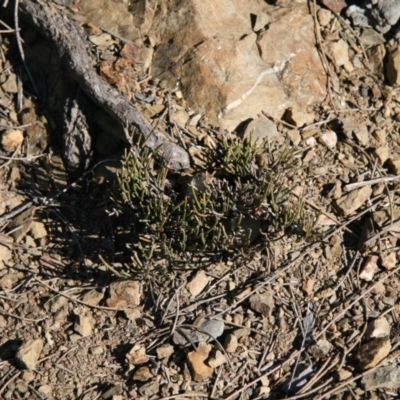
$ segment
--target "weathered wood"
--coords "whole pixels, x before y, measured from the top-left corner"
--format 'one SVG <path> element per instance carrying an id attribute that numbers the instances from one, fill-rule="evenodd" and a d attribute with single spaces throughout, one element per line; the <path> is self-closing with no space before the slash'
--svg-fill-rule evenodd
<path id="1" fill-rule="evenodd" d="M 94 69 L 84 30 L 66 15 L 60 12 L 54 5 L 42 0 L 20 0 L 20 15 L 29 22 L 51 43 L 58 55 L 62 64 L 69 76 L 76 82 L 89 98 L 128 130 L 134 129 L 146 138 L 146 145 L 152 148 L 158 148 L 161 156 L 172 169 L 184 169 L 190 166 L 189 154 L 179 146 L 171 142 L 159 131 L 154 129 L 134 105 L 98 75 Z"/>

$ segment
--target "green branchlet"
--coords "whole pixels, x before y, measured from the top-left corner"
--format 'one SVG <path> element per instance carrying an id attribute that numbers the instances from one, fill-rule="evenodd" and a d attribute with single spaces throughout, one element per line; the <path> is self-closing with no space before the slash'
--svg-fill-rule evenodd
<path id="1" fill-rule="evenodd" d="M 183 183 L 170 179 L 168 170 L 156 162 L 157 152 L 143 147 L 134 148 L 125 156 L 122 168 L 118 176 L 114 194 L 117 206 L 116 211 L 122 214 L 133 224 L 135 236 L 131 245 L 135 265 L 142 268 L 152 260 L 166 259 L 172 261 L 184 258 L 191 254 L 230 252 L 249 249 L 265 232 L 264 237 L 282 230 L 301 219 L 303 210 L 301 202 L 294 203 L 289 201 L 291 187 L 287 184 L 288 178 L 297 168 L 297 160 L 289 149 L 282 150 L 272 149 L 267 143 L 255 144 L 251 141 L 231 136 L 221 141 L 210 156 L 214 158 L 215 171 L 211 174 L 201 171 L 196 175 L 182 179 Z"/>

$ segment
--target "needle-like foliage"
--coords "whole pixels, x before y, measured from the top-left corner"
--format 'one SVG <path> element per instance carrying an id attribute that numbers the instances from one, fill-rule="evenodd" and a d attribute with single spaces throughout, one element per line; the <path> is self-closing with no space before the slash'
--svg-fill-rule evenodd
<path id="1" fill-rule="evenodd" d="M 279 232 L 300 219 L 302 212 L 301 204 L 288 202 L 290 177 L 297 169 L 297 160 L 289 149 L 273 149 L 266 143 L 259 144 L 234 136 L 230 136 L 219 142 L 212 154 L 215 168 L 213 172 L 203 171 L 182 178 L 170 177 L 170 172 L 156 162 L 157 153 L 141 146 L 133 149 L 125 155 L 122 168 L 118 176 L 115 193 L 116 211 L 128 219 L 133 225 L 135 234 L 132 239 L 133 259 L 138 266 L 148 265 L 150 261 L 165 259 L 172 261 L 184 258 L 188 255 L 227 253 L 242 251 L 246 252 L 254 244 L 274 233 Z"/>

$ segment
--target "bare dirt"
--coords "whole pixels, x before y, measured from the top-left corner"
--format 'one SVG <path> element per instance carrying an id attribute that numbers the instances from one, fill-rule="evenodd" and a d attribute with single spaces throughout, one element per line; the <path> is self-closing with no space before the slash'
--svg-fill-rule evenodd
<path id="1" fill-rule="evenodd" d="M 397 398 L 400 394 L 399 369 L 399 232 L 398 177 L 400 169 L 400 89 L 388 84 L 383 65 L 375 71 L 371 54 L 368 65 L 360 31 L 335 14 L 324 29 L 314 13 L 319 51 L 327 64 L 328 98 L 314 109 L 318 118 L 312 124 L 298 127 L 293 119 L 273 120 L 284 145 L 299 163 L 276 183 L 293 190 L 287 205 L 303 204 L 302 219 L 285 229 L 265 233 L 257 240 L 257 250 L 198 255 L 194 259 L 137 261 L 133 252 L 134 228 L 126 216 L 116 214 L 112 191 L 127 143 L 101 133 L 94 140 L 89 166 L 83 174 L 66 170 L 62 158 L 65 147 L 58 135 L 57 98 L 67 90 L 62 72 L 43 38 L 28 25 L 21 24 L 21 35 L 29 61 L 37 60 L 32 76 L 39 92 L 47 94 L 41 103 L 21 61 L 11 15 L 7 15 L 1 28 L 0 99 L 1 152 L 0 157 L 0 399 L 203 399 Z M 209 124 L 205 116 L 194 128 L 175 123 L 186 106 L 179 90 L 168 91 L 150 76 L 138 76 L 135 67 L 120 54 L 126 43 L 114 37 L 110 45 L 88 43 L 96 70 L 128 99 L 136 98 L 137 108 L 149 121 L 190 152 L 191 166 L 187 176 L 213 167 L 212 151 L 228 134 Z M 350 45 L 349 56 L 354 68 L 336 65 L 328 44 L 340 38 Z M 58 11 L 69 15 L 71 11 L 58 6 Z M 180 181 L 174 172 L 171 182 Z"/>

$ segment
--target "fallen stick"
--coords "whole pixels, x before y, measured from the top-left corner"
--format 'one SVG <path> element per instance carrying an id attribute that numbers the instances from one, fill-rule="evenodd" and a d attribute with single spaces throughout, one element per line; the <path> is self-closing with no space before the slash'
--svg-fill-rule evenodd
<path id="1" fill-rule="evenodd" d="M 69 75 L 95 104 L 99 106 L 122 125 L 126 132 L 134 130 L 144 136 L 146 144 L 149 148 L 157 149 L 160 155 L 170 168 L 177 169 L 189 168 L 190 162 L 188 153 L 178 145 L 169 141 L 161 132 L 153 128 L 140 112 L 121 94 L 98 75 L 93 67 L 89 49 L 86 43 L 86 35 L 83 29 L 73 21 L 48 2 L 40 0 L 20 0 L 20 10 L 21 16 L 37 29 L 51 44 L 57 53 L 63 67 Z M 127 142 L 130 138 L 127 133 Z"/>

